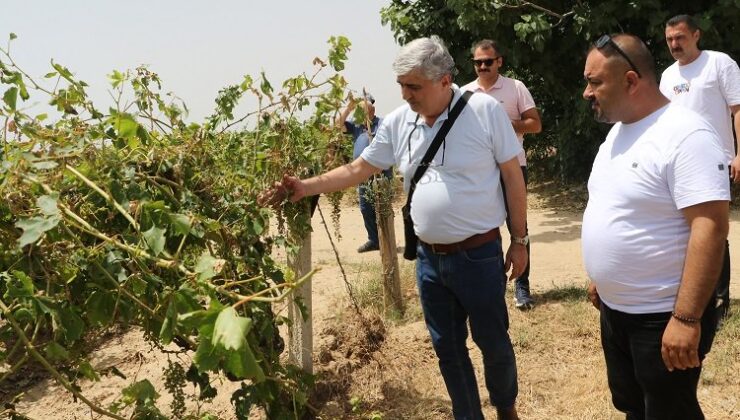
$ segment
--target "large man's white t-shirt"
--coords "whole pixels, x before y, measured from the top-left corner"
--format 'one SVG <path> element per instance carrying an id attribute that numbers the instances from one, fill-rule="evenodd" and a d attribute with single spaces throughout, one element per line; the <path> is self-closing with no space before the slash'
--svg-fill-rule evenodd
<path id="1" fill-rule="evenodd" d="M 732 120 L 729 107 L 740 104 L 740 69 L 735 61 L 726 54 L 714 51 L 702 51 L 698 58 L 689 64 L 681 66 L 677 61 L 666 69 L 662 75 L 660 85 L 661 92 L 673 102 L 687 107 L 697 112 L 711 124 L 720 136 L 727 162 L 731 161 L 735 156 L 735 144 L 732 132 Z"/>
<path id="2" fill-rule="evenodd" d="M 474 94 L 470 98 L 467 105 L 458 117 L 422 178 L 418 183 L 411 204 L 411 212 L 416 233 L 421 240 L 428 243 L 453 243 L 502 225 L 506 217 L 498 164 L 514 159 L 521 150 L 509 119 L 496 100 L 486 95 Z M 442 124 L 449 117 L 446 109 L 430 128 L 419 115 L 406 104 L 386 116 L 378 129 L 374 140 L 361 156 L 369 164 L 382 169 L 395 165 L 404 176 L 404 188 L 407 193 L 411 178 Z M 455 85 L 450 110 L 461 97 L 461 91 Z"/>
<path id="3" fill-rule="evenodd" d="M 704 202 L 730 199 L 726 160 L 716 133 L 703 118 L 689 109 L 674 104 L 663 107 L 639 121 L 631 124 L 615 124 L 597 153 L 588 183 L 589 198 L 582 225 L 582 250 L 586 270 L 604 303 L 612 309 L 634 314 L 672 311 L 682 275 L 689 236 L 689 228 L 681 209 Z"/>

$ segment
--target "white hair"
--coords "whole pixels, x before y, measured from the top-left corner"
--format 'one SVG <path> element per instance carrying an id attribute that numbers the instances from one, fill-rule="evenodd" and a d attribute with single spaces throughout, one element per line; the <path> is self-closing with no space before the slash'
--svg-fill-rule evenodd
<path id="1" fill-rule="evenodd" d="M 446 74 L 454 75 L 456 72 L 454 61 L 441 38 L 436 35 L 426 38 L 418 38 L 408 43 L 401 48 L 393 64 L 393 70 L 397 76 L 408 74 L 415 70 L 420 70 L 429 80 L 439 80 Z"/>

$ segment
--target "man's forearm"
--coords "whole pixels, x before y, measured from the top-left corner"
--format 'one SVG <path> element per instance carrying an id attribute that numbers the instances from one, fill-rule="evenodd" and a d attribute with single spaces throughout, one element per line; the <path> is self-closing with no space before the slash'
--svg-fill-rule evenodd
<path id="1" fill-rule="evenodd" d="M 520 114 L 520 120 L 512 120 L 512 126 L 517 134 L 532 134 L 541 132 L 542 126 L 541 119 L 537 108 L 531 108 Z"/>
<path id="2" fill-rule="evenodd" d="M 374 174 L 380 172 L 380 169 L 372 166 L 359 156 L 357 159 L 350 163 L 334 169 L 323 174 L 304 180 L 303 183 L 306 189 L 307 196 L 344 190 L 349 187 L 356 185 L 364 181 Z"/>
<path id="3" fill-rule="evenodd" d="M 674 307 L 675 311 L 679 316 L 700 319 L 704 310 L 715 289 L 721 271 L 728 229 L 728 203 L 723 201 L 711 203 L 716 208 L 707 214 L 693 218 L 690 222 L 691 231 L 688 244 L 682 279 Z"/>
<path id="4" fill-rule="evenodd" d="M 346 121 L 349 116 L 349 115 L 352 110 L 350 107 L 346 107 L 337 117 L 335 120 L 335 124 L 337 128 L 344 130 L 346 129 L 345 124 Z"/>
<path id="5" fill-rule="evenodd" d="M 539 133 L 541 130 L 541 122 L 533 118 L 525 118 L 527 119 L 516 120 L 512 120 L 512 124 L 514 131 L 518 134 L 528 134 Z"/>
<path id="6" fill-rule="evenodd" d="M 526 234 L 526 187 L 520 165 L 519 165 L 517 157 L 505 163 L 500 165 L 503 183 L 504 183 L 511 222 L 511 233 L 513 236 L 522 237 Z"/>

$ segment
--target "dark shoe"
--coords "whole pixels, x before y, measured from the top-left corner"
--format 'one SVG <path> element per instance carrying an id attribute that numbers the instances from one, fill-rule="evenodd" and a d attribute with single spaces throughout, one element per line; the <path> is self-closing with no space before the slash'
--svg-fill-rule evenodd
<path id="1" fill-rule="evenodd" d="M 528 285 L 524 285 L 518 278 L 515 282 L 515 305 L 517 309 L 523 310 L 527 310 L 532 309 L 534 305 L 534 301 L 531 297 Z"/>
<path id="2" fill-rule="evenodd" d="M 357 250 L 358 253 L 362 253 L 371 251 L 375 251 L 379 250 L 379 245 L 370 241 L 367 241 L 367 242 L 360 246 Z"/>
<path id="3" fill-rule="evenodd" d="M 515 406 L 505 409 L 501 409 L 497 408 L 496 410 L 498 419 L 501 420 L 519 420 L 519 419 Z"/>

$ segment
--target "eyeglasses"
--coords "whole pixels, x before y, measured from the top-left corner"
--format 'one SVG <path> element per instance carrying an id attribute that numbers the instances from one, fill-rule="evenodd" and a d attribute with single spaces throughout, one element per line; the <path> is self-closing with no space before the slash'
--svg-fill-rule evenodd
<path id="1" fill-rule="evenodd" d="M 496 56 L 498 57 L 483 59 L 474 59 L 472 60 L 474 64 L 476 67 L 480 67 L 484 64 L 488 67 L 492 66 L 492 65 L 495 61 L 502 57 L 503 56 Z"/>
<path id="2" fill-rule="evenodd" d="M 633 62 L 623 50 L 613 41 L 612 37 L 608 34 L 603 34 L 595 43 L 595 47 L 600 50 L 609 45 L 627 61 L 631 67 L 634 72 L 641 78 L 641 74 Z"/>

